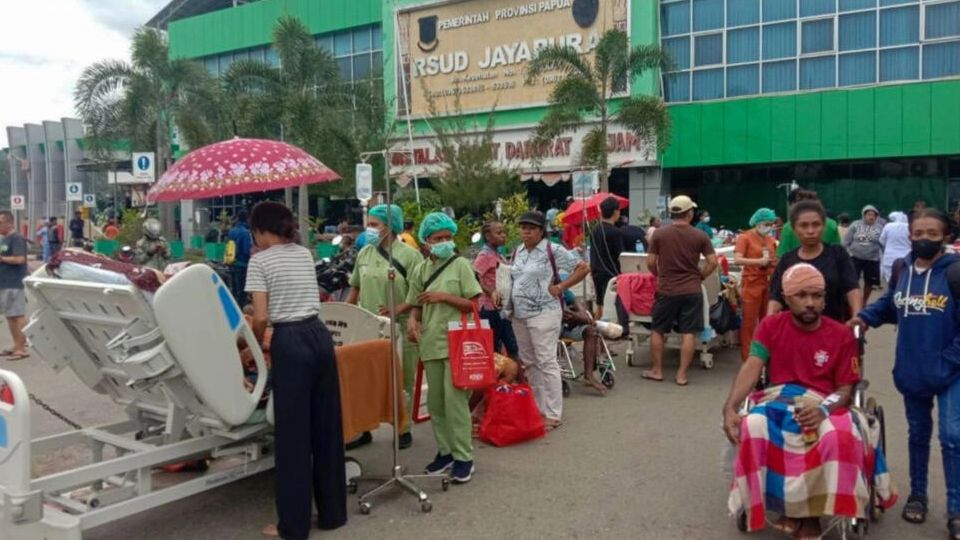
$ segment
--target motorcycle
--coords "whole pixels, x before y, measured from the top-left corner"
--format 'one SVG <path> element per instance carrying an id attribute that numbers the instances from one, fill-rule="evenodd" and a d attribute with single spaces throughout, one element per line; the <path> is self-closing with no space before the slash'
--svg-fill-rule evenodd
<path id="1" fill-rule="evenodd" d="M 320 290 L 321 302 L 345 302 L 350 292 L 349 280 L 355 266 L 357 251 L 352 248 L 333 257 L 326 257 L 317 262 L 315 266 L 316 277 Z M 341 236 L 333 240 L 333 245 L 340 245 Z"/>

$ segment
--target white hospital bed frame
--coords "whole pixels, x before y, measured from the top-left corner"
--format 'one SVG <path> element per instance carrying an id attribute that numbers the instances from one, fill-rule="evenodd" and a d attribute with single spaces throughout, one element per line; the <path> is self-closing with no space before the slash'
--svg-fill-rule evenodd
<path id="1" fill-rule="evenodd" d="M 0 370 L 0 379 L 12 389 L 14 405 L 0 402 L 0 538 L 12 540 L 79 540 L 86 530 L 271 469 L 272 426 L 266 421 L 246 423 L 260 401 L 267 378 L 258 378 L 253 392 L 245 390 L 237 340 L 241 336 L 249 343 L 257 342 L 227 288 L 209 267 L 195 264 L 173 277 L 158 290 L 152 301 L 134 286 L 52 279 L 41 268 L 24 282 L 32 305 L 36 307 L 26 331 L 33 350 L 58 372 L 69 367 L 87 386 L 124 406 L 128 417 L 125 421 L 32 439 L 28 391 L 16 373 Z M 386 328 L 382 318 L 349 304 L 324 304 L 323 319 L 350 321 L 341 328 L 342 342 L 383 338 Z M 30 473 L 34 456 L 78 445 L 89 447 L 91 462 L 35 478 Z M 206 472 L 185 476 L 189 479 L 158 488 L 154 483 L 154 469 L 162 465 L 210 457 L 216 459 Z M 259 373 L 267 373 L 260 347 L 251 347 Z"/>
<path id="2" fill-rule="evenodd" d="M 629 344 L 625 354 L 628 367 L 638 365 L 635 360 L 636 350 L 640 348 L 640 344 L 649 339 L 653 332 L 648 327 L 652 322 L 652 317 L 629 314 L 629 328 L 624 330 L 629 331 Z M 710 308 L 717 300 L 722 290 L 719 267 L 714 275 L 702 283 L 704 328 L 710 328 Z M 708 341 L 702 341 L 697 337 L 696 350 L 699 354 L 700 365 L 706 369 L 712 369 L 714 365 L 712 350 L 725 343 L 723 336 L 716 335 Z M 632 253 L 624 253 L 620 255 L 621 272 L 626 273 L 647 272 L 646 254 Z M 605 320 L 616 322 L 617 312 L 615 304 L 617 296 L 616 288 L 617 276 L 609 282 L 603 298 L 603 311 Z M 665 347 L 669 349 L 681 349 L 682 335 L 672 332 L 665 336 Z"/>

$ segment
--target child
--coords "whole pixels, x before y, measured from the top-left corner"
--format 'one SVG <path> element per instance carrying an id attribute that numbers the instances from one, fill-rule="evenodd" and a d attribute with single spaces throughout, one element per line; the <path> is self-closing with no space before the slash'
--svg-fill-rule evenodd
<path id="1" fill-rule="evenodd" d="M 473 266 L 478 276 L 483 293 L 479 302 L 481 318 L 488 320 L 491 328 L 494 333 L 494 350 L 499 353 L 504 347 L 508 356 L 514 359 L 518 359 L 518 347 L 510 322 L 502 318 L 500 312 L 501 300 L 496 293 L 496 273 L 498 265 L 508 263 L 497 251 L 506 243 L 506 232 L 502 223 L 498 221 L 487 221 L 482 227 L 481 232 L 484 242 L 483 248 L 473 262 Z"/>

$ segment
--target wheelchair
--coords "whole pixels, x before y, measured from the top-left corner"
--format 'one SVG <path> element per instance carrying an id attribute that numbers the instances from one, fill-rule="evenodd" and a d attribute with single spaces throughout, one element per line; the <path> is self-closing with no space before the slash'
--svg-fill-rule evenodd
<path id="1" fill-rule="evenodd" d="M 879 439 L 877 448 L 888 459 L 886 440 L 885 412 L 882 406 L 878 404 L 874 397 L 868 397 L 869 381 L 865 378 L 864 360 L 865 340 L 858 327 L 855 331 L 859 350 L 861 379 L 854 389 L 852 397 L 852 407 L 862 411 L 867 419 L 869 430 L 879 425 Z M 823 528 L 821 537 L 824 537 L 833 530 L 837 530 L 841 539 L 866 539 L 872 523 L 876 523 L 885 511 L 883 507 L 877 504 L 878 498 L 874 476 L 870 475 L 869 500 L 866 507 L 865 518 L 829 517 L 827 526 Z M 736 513 L 736 527 L 742 532 L 747 532 L 747 516 L 745 510 L 741 509 Z M 757 387 L 759 391 L 769 385 L 765 368 Z M 745 415 L 748 411 L 748 400 L 741 406 L 741 413 Z"/>
<path id="2" fill-rule="evenodd" d="M 571 393 L 570 381 L 582 380 L 585 374 L 577 372 L 574 363 L 575 357 L 583 354 L 575 349 L 574 345 L 578 340 L 567 337 L 562 337 L 558 340 L 557 349 L 557 358 L 560 366 L 562 379 L 562 395 L 567 398 Z M 601 384 L 608 389 L 613 389 L 615 385 L 615 375 L 616 367 L 608 345 L 603 335 L 597 332 L 598 346 L 598 356 L 596 367 Z"/>

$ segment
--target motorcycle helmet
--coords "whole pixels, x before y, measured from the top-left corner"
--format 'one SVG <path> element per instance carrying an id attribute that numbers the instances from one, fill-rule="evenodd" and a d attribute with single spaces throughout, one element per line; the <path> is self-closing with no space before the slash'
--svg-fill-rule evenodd
<path id="1" fill-rule="evenodd" d="M 143 223 L 143 231 L 145 236 L 151 240 L 155 240 L 159 238 L 162 230 L 162 226 L 158 219 L 152 218 L 147 218 Z"/>

